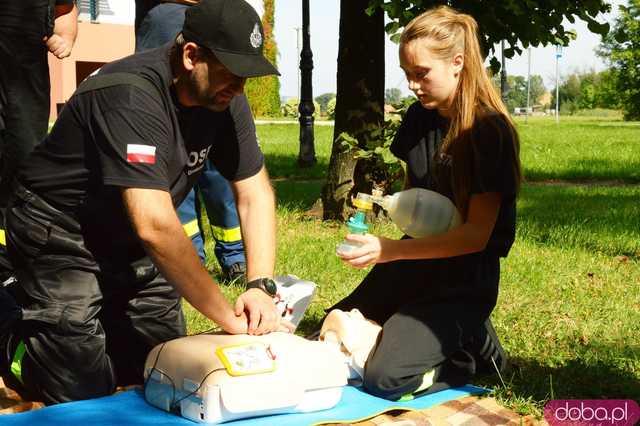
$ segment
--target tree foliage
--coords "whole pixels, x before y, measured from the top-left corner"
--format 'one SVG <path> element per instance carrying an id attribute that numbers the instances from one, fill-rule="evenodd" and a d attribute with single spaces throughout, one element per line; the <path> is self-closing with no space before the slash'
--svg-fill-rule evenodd
<path id="1" fill-rule="evenodd" d="M 508 110 L 513 113 L 516 108 L 526 107 L 527 103 L 527 82 L 526 77 L 510 75 L 506 77 L 508 90 L 504 95 L 504 100 Z M 539 75 L 533 75 L 530 77 L 529 98 L 529 106 L 540 105 L 540 98 L 547 92 L 543 82 L 543 78 Z M 494 85 L 499 91 L 500 81 L 500 77 L 497 73 L 492 79 Z"/>
<path id="2" fill-rule="evenodd" d="M 372 129 L 368 137 L 364 143 L 345 132 L 339 135 L 337 141 L 346 149 L 351 151 L 355 159 L 367 161 L 371 165 L 370 169 L 375 170 L 377 175 L 375 180 L 372 185 L 379 189 L 387 189 L 397 181 L 403 177 L 403 170 L 399 159 L 391 152 L 390 148 L 396 133 L 400 126 L 402 118 L 407 110 L 403 108 L 393 113 L 390 118 L 385 120 L 383 124 Z"/>
<path id="3" fill-rule="evenodd" d="M 287 99 L 287 101 L 283 104 L 281 112 L 283 116 L 288 117 L 298 118 L 300 116 L 299 109 L 300 100 L 296 97 L 292 97 Z M 313 116 L 316 117 L 320 114 L 321 109 L 320 108 L 320 104 L 314 100 L 314 111 Z"/>
<path id="4" fill-rule="evenodd" d="M 326 114 L 327 112 L 327 106 L 330 100 L 335 98 L 335 93 L 325 93 L 321 95 L 320 95 L 315 98 L 315 101 L 319 104 L 321 112 Z"/>
<path id="5" fill-rule="evenodd" d="M 279 95 L 280 87 L 278 76 L 268 76 L 249 79 L 245 85 L 245 89 L 253 115 L 259 117 L 274 117 L 280 115 L 280 99 Z M 264 53 L 271 63 L 277 64 L 277 48 L 273 32 L 274 22 L 274 6 L 275 0 L 264 0 L 264 14 L 262 18 L 263 28 L 265 37 L 264 44 Z"/>
<path id="6" fill-rule="evenodd" d="M 446 4 L 473 16 L 478 23 L 484 50 L 487 55 L 493 52 L 493 47 L 502 40 L 506 41 L 510 47 L 505 49 L 505 57 L 510 58 L 522 52 L 519 41 L 525 49 L 529 46 L 556 44 L 567 45 L 571 39 L 575 38 L 575 34 L 563 26 L 563 18 L 572 23 L 578 18 L 587 22 L 589 31 L 603 35 L 609 32 L 609 23 L 599 22 L 594 18 L 599 14 L 610 11 L 610 5 L 604 0 L 511 0 L 493 1 L 459 0 L 370 0 L 369 11 L 382 8 L 391 20 L 384 29 L 396 39 L 399 37 L 399 31 L 412 19 L 429 8 L 437 5 Z M 499 70 L 500 65 L 495 56 L 491 60 L 491 66 L 494 71 Z"/>
<path id="7" fill-rule="evenodd" d="M 334 97 L 327 103 L 326 112 L 327 117 L 334 120 L 335 116 L 336 98 Z"/>
<path id="8" fill-rule="evenodd" d="M 563 114 L 573 114 L 579 110 L 596 109 L 594 108 L 616 109 L 620 108 L 621 97 L 615 87 L 616 82 L 613 74 L 611 70 L 607 70 L 600 72 L 592 71 L 580 73 L 573 73 L 563 78 L 558 90 L 560 111 Z M 552 96 L 551 105 L 555 107 L 555 97 L 556 89 L 552 88 Z"/>
<path id="9" fill-rule="evenodd" d="M 541 99 L 543 95 L 547 92 L 542 76 L 538 75 L 530 75 L 529 96 L 531 106 L 532 105 L 537 105 L 541 103 Z"/>
<path id="10" fill-rule="evenodd" d="M 619 7 L 620 13 L 614 24 L 614 29 L 603 40 L 602 47 L 599 54 L 607 58 L 610 63 L 614 86 L 618 94 L 620 103 L 625 111 L 624 120 L 640 120 L 640 0 L 629 0 L 628 5 Z"/>
<path id="11" fill-rule="evenodd" d="M 387 104 L 394 105 L 400 103 L 402 99 L 402 93 L 400 89 L 396 88 L 387 88 L 385 91 L 385 103 Z"/>

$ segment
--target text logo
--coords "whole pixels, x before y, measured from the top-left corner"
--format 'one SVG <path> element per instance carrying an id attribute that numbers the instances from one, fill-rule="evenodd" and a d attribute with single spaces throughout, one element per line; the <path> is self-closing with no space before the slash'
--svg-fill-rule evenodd
<path id="1" fill-rule="evenodd" d="M 188 154 L 187 171 L 187 175 L 190 175 L 200 170 L 204 167 L 204 163 L 209 153 L 211 146 L 206 148 L 199 151 L 192 151 Z"/>
<path id="2" fill-rule="evenodd" d="M 626 426 L 633 426 L 640 418 L 640 408 L 636 402 L 632 400 L 552 400 L 544 407 L 544 417 L 551 426 L 599 426 L 603 425 Z"/>

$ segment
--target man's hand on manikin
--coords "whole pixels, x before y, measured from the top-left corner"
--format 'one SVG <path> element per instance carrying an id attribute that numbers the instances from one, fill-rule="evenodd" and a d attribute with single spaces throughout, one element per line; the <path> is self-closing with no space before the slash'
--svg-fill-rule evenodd
<path id="1" fill-rule="evenodd" d="M 276 308 L 273 298 L 260 289 L 256 288 L 251 288 L 239 296 L 235 304 L 235 315 L 241 315 L 246 314 L 248 321 L 248 334 L 255 335 L 261 335 L 276 331 L 287 332 L 292 332 L 295 327 L 288 321 L 282 319 Z"/>

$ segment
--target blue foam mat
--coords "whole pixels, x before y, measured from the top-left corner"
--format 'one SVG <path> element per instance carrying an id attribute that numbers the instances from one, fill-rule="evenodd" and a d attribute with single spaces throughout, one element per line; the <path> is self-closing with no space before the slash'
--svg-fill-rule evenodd
<path id="1" fill-rule="evenodd" d="M 172 425 L 194 425 L 195 423 L 175 415 L 160 410 L 146 403 L 142 392 L 137 389 L 102 398 L 60 404 L 24 413 L 0 415 L 0 424 L 14 426 L 28 426 L 44 424 L 65 426 L 77 424 L 98 426 L 127 425 L 153 426 Z M 265 426 L 269 425 L 280 426 L 294 426 L 311 425 L 321 422 L 358 420 L 376 415 L 392 409 L 425 409 L 452 400 L 473 394 L 489 393 L 489 390 L 469 385 L 463 387 L 446 390 L 423 396 L 407 402 L 388 401 L 368 394 L 357 388 L 349 386 L 345 387 L 342 398 L 336 407 L 318 412 L 298 414 L 286 414 L 239 420 L 227 423 L 230 426 Z"/>

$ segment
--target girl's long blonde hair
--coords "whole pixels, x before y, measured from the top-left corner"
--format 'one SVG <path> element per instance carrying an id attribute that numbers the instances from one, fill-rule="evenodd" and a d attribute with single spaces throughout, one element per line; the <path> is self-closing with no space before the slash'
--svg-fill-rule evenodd
<path id="1" fill-rule="evenodd" d="M 455 202 L 465 217 L 467 212 L 471 182 L 472 158 L 471 151 L 473 143 L 483 143 L 471 140 L 471 131 L 475 123 L 489 111 L 493 111 L 503 118 L 511 131 L 515 157 L 513 171 L 518 187 L 522 178 L 519 159 L 519 140 L 513 121 L 492 82 L 488 73 L 483 64 L 483 59 L 478 38 L 478 25 L 474 18 L 469 15 L 459 12 L 447 6 L 438 6 L 423 13 L 411 21 L 403 30 L 400 40 L 400 47 L 415 40 L 426 43 L 433 54 L 439 59 L 450 60 L 458 53 L 462 53 L 464 60 L 463 67 L 460 73 L 458 85 L 451 105 L 450 126 L 440 151 L 451 155 L 453 160 L 453 187 Z"/>

